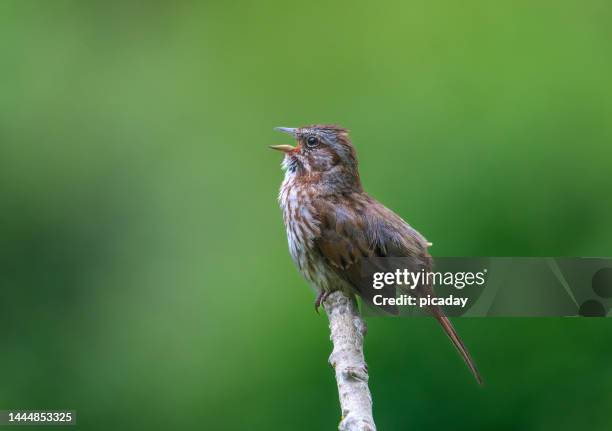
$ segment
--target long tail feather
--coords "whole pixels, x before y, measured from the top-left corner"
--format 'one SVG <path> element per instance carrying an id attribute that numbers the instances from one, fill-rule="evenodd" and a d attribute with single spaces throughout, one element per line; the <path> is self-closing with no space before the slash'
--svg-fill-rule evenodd
<path id="1" fill-rule="evenodd" d="M 433 315 L 440 324 L 445 332 L 446 333 L 476 379 L 478 383 L 482 386 L 483 382 L 482 378 L 469 352 L 462 341 L 451 322 L 438 307 L 431 307 L 430 309 Z"/>

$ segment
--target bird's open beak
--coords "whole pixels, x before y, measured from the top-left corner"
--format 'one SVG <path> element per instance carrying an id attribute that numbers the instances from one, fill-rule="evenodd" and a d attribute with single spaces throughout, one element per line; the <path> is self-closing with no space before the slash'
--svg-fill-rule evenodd
<path id="1" fill-rule="evenodd" d="M 291 135 L 295 137 L 296 133 L 296 129 L 295 128 L 281 127 L 276 127 L 274 130 L 286 133 Z"/>
<path id="2" fill-rule="evenodd" d="M 271 145 L 270 148 L 279 151 L 286 153 L 288 153 L 293 151 L 297 148 L 289 145 Z M 296 135 L 296 129 L 294 128 L 282 127 L 276 127 L 274 130 L 280 131 L 291 135 L 295 137 Z"/>
<path id="3" fill-rule="evenodd" d="M 291 152 L 295 150 L 295 147 L 288 145 L 270 145 L 269 148 L 287 153 Z"/>

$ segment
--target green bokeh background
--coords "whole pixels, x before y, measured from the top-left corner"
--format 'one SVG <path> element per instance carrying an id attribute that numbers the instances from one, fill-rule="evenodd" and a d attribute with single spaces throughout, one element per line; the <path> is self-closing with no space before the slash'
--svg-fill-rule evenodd
<path id="1" fill-rule="evenodd" d="M 13 0 L 0 3 L 0 336 L 0 408 L 77 409 L 80 429 L 334 430 L 340 416 L 334 379 L 326 362 L 330 349 L 326 318 L 313 313 L 313 294 L 291 264 L 276 198 L 281 178 L 280 155 L 267 150 L 267 145 L 290 142 L 271 128 L 330 121 L 351 128 L 366 189 L 435 242 L 431 253 L 440 256 L 609 256 L 612 252 L 612 50 L 612 8 L 607 1 L 327 2 L 109 2 Z M 612 427 L 612 319 L 457 319 L 456 324 L 478 363 L 488 385 L 480 390 L 435 322 L 426 319 L 371 318 L 366 345 L 378 429 L 604 430 Z"/>

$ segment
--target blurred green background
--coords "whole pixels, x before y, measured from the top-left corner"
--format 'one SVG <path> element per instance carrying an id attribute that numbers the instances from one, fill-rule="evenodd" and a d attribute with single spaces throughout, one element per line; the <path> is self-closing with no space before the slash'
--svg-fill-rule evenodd
<path id="1" fill-rule="evenodd" d="M 612 9 L 608 1 L 326 2 L 133 2 L 13 0 L 0 3 L 0 263 L 0 408 L 76 409 L 81 429 L 334 430 L 340 417 L 334 378 L 326 363 L 330 348 L 326 317 L 314 314 L 312 294 L 291 263 L 276 198 L 282 177 L 279 155 L 266 146 L 290 142 L 271 128 L 333 121 L 351 129 L 366 189 L 426 235 L 436 256 L 609 256 L 612 252 L 612 84 Z M 480 390 L 436 323 L 427 319 L 371 318 L 366 345 L 378 429 L 604 430 L 612 427 L 612 319 L 457 319 L 456 325 L 476 359 L 488 386 Z"/>

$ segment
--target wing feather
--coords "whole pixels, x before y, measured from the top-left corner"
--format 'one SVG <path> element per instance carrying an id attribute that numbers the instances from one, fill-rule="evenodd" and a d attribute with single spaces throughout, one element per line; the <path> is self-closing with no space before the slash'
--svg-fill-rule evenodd
<path id="1" fill-rule="evenodd" d="M 370 259 L 375 258 L 392 257 L 396 258 L 409 257 L 418 267 L 427 270 L 431 267 L 431 259 L 427 251 L 429 244 L 427 240 L 397 215 L 366 194 L 361 193 L 357 196 L 353 195 L 341 198 L 337 198 L 332 201 L 322 200 L 317 203 L 318 207 L 320 234 L 315 241 L 315 247 L 327 265 L 352 286 L 354 292 L 372 305 L 374 294 L 382 294 L 386 296 L 395 296 L 395 286 L 389 286 L 380 290 L 373 290 L 370 272 L 375 271 L 392 271 L 392 265 L 384 259 Z M 398 309 L 394 306 L 384 306 L 385 311 L 396 314 Z"/>

